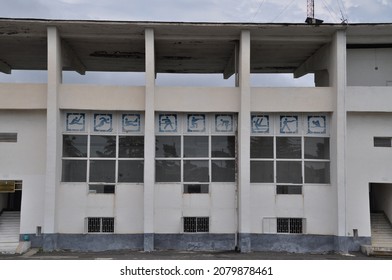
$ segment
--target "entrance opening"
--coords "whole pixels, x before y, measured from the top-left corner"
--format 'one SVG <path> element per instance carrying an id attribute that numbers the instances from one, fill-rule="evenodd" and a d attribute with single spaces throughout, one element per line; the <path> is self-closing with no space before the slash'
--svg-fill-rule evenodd
<path id="1" fill-rule="evenodd" d="M 373 213 L 378 213 L 383 212 L 391 221 L 392 215 L 392 183 L 370 183 L 369 186 L 370 212 Z"/>
<path id="2" fill-rule="evenodd" d="M 0 213 L 3 211 L 21 211 L 22 193 L 22 181 L 0 181 L 5 183 L 1 185 L 0 192 Z"/>

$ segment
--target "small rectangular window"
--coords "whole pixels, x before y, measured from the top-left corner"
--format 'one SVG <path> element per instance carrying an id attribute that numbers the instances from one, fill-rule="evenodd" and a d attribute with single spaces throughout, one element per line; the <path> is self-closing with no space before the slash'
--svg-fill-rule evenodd
<path id="1" fill-rule="evenodd" d="M 209 185 L 207 184 L 184 184 L 184 193 L 192 194 L 196 194 L 209 193 Z"/>
<path id="2" fill-rule="evenodd" d="M 155 161 L 156 167 L 156 182 L 180 182 L 181 180 L 181 161 L 179 160 L 157 160 Z"/>
<path id="3" fill-rule="evenodd" d="M 391 139 L 392 139 L 391 137 L 374 137 L 374 147 L 392 147 L 392 143 Z"/>
<path id="4" fill-rule="evenodd" d="M 277 232 L 280 233 L 296 233 L 298 234 L 303 233 L 303 219 L 301 218 L 277 218 Z"/>
<path id="5" fill-rule="evenodd" d="M 115 185 L 103 185 L 97 184 L 99 185 L 89 185 L 89 193 L 106 194 L 114 194 L 115 192 Z"/>
<path id="6" fill-rule="evenodd" d="M 274 162 L 272 161 L 251 161 L 250 164 L 250 177 L 251 175 L 250 182 L 253 183 L 273 183 L 274 181 Z"/>
<path id="7" fill-rule="evenodd" d="M 184 232 L 194 233 L 199 232 L 209 232 L 209 217 L 185 217 L 183 218 Z"/>
<path id="8" fill-rule="evenodd" d="M 17 141 L 17 133 L 0 133 L 0 142 L 16 143 Z"/>
<path id="9" fill-rule="evenodd" d="M 282 185 L 277 185 L 276 188 L 276 193 L 279 194 L 302 194 L 302 186 Z"/>
<path id="10" fill-rule="evenodd" d="M 90 233 L 101 233 L 99 232 L 106 233 L 113 233 L 114 231 L 114 218 L 108 217 L 90 217 L 88 218 L 87 219 L 87 231 Z"/>

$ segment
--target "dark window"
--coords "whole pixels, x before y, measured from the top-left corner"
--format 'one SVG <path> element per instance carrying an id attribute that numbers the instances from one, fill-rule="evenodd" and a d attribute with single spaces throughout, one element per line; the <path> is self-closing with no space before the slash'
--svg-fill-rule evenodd
<path id="1" fill-rule="evenodd" d="M 87 136 L 85 135 L 63 135 L 63 157 L 87 157 Z"/>
<path id="2" fill-rule="evenodd" d="M 277 161 L 276 166 L 277 164 L 277 183 L 286 183 L 301 184 L 302 182 L 302 162 L 300 161 Z"/>
<path id="3" fill-rule="evenodd" d="M 115 181 L 115 166 L 116 161 L 114 160 L 90 160 L 90 182 L 97 182 L 114 183 Z"/>
<path id="4" fill-rule="evenodd" d="M 251 161 L 250 164 L 250 171 L 251 177 L 250 179 L 251 183 L 273 183 L 274 181 L 274 162 L 272 161 Z"/>
<path id="5" fill-rule="evenodd" d="M 209 164 L 208 160 L 184 160 L 184 181 L 187 182 L 209 182 Z"/>
<path id="6" fill-rule="evenodd" d="M 273 137 L 251 137 L 250 150 L 250 157 L 253 158 L 273 158 L 273 147 L 274 149 L 273 141 Z"/>
<path id="7" fill-rule="evenodd" d="M 196 194 L 207 193 L 209 192 L 209 185 L 207 184 L 184 184 L 184 193 L 192 194 Z"/>
<path id="8" fill-rule="evenodd" d="M 208 157 L 208 147 L 209 145 L 207 136 L 185 136 L 184 139 L 184 157 L 189 158 L 201 158 Z"/>
<path id="9" fill-rule="evenodd" d="M 90 157 L 109 158 L 115 158 L 116 156 L 116 137 L 114 136 L 99 136 L 95 135 L 90 137 Z"/>
<path id="10" fill-rule="evenodd" d="M 118 163 L 118 182 L 121 183 L 142 183 L 144 180 L 144 161 L 142 160 L 119 160 Z"/>
<path id="11" fill-rule="evenodd" d="M 234 158 L 235 156 L 235 136 L 212 136 L 211 141 L 211 153 L 212 157 L 219 158 Z"/>
<path id="12" fill-rule="evenodd" d="M 235 182 L 235 160 L 212 160 L 212 182 Z"/>
<path id="13" fill-rule="evenodd" d="M 392 147 L 391 139 L 392 139 L 391 137 L 374 137 L 374 147 Z"/>
<path id="14" fill-rule="evenodd" d="M 93 184 L 95 185 L 89 185 L 89 193 L 109 194 L 114 194 L 115 192 L 115 185 L 97 185 Z"/>
<path id="15" fill-rule="evenodd" d="M 315 162 L 309 161 L 305 161 L 305 183 L 326 184 L 330 183 L 330 163 L 328 162 L 316 161 Z"/>
<path id="16" fill-rule="evenodd" d="M 179 160 L 156 160 L 156 182 L 180 182 L 181 180 L 181 161 Z"/>
<path id="17" fill-rule="evenodd" d="M 144 158 L 144 137 L 142 136 L 119 136 L 119 158 Z"/>
<path id="18" fill-rule="evenodd" d="M 277 185 L 276 188 L 276 193 L 279 194 L 302 194 L 302 186 L 282 185 Z"/>
<path id="19" fill-rule="evenodd" d="M 301 152 L 301 137 L 277 137 L 276 140 L 276 157 L 279 159 L 299 159 L 302 157 Z"/>
<path id="20" fill-rule="evenodd" d="M 114 218 L 100 217 L 89 217 L 87 223 L 88 223 L 87 228 L 88 232 L 91 233 L 96 233 L 100 232 L 105 233 L 110 233 L 114 232 Z"/>
<path id="21" fill-rule="evenodd" d="M 305 159 L 329 159 L 330 155 L 329 140 L 329 138 L 314 137 L 305 137 L 304 142 Z"/>
<path id="22" fill-rule="evenodd" d="M 86 182 L 87 178 L 86 179 L 87 169 L 87 160 L 63 160 L 62 163 L 62 182 Z"/>
<path id="23" fill-rule="evenodd" d="M 181 137 L 179 136 L 156 136 L 156 157 L 159 158 L 175 158 L 180 157 L 181 153 Z"/>
<path id="24" fill-rule="evenodd" d="M 17 133 L 0 133 L 0 142 L 16 143 L 17 141 Z"/>

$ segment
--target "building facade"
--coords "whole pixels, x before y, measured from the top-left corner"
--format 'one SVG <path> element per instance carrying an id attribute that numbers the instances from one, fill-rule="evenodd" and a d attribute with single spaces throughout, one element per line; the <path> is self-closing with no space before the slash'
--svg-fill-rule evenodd
<path id="1" fill-rule="evenodd" d="M 0 212 L 20 211 L 20 240 L 30 240 L 33 246 L 45 249 L 96 250 L 131 249 L 149 251 L 159 249 L 317 252 L 360 250 L 361 245 L 371 244 L 371 211 L 382 211 L 392 219 L 392 125 L 392 24 L 323 25 L 288 24 L 184 23 L 26 20 L 0 19 L 0 71 L 8 75 L 13 70 L 47 70 L 47 83 L 0 83 Z M 141 72 L 145 74 L 144 86 L 90 85 L 62 83 L 63 71 L 75 71 L 82 75 L 87 71 Z M 156 77 L 161 73 L 221 73 L 225 79 L 235 75 L 235 83 L 232 87 L 190 86 L 156 86 Z M 265 73 L 292 73 L 295 78 L 314 73 L 315 87 L 254 87 L 251 83 L 251 75 Z"/>

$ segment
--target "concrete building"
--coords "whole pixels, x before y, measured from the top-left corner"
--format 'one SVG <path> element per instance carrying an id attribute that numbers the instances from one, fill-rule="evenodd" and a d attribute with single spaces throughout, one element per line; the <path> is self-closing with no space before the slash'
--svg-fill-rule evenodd
<path id="1" fill-rule="evenodd" d="M 0 83 L 0 226 L 7 228 L 6 217 L 13 209 L 17 213 L 17 241 L 30 240 L 32 246 L 52 250 L 60 249 L 83 250 L 133 249 L 150 251 L 158 249 L 268 251 L 315 252 L 359 250 L 361 245 L 375 245 L 370 213 L 381 211 L 392 220 L 392 24 L 323 24 L 318 26 L 302 24 L 180 23 L 0 19 L 0 71 L 8 75 L 13 70 L 47 70 L 47 84 Z M 145 86 L 87 85 L 62 83 L 63 71 L 75 71 L 83 75 L 87 71 L 124 72 L 142 72 L 145 76 Z M 235 76 L 233 87 L 156 86 L 156 76 L 162 73 L 221 73 L 225 79 Z M 315 87 L 253 87 L 250 76 L 264 73 L 292 73 L 295 78 L 314 73 Z"/>

